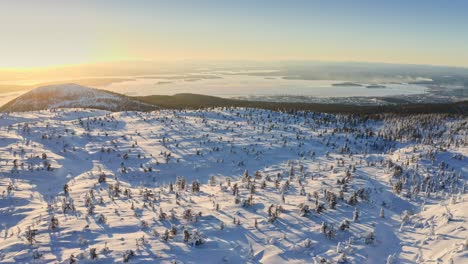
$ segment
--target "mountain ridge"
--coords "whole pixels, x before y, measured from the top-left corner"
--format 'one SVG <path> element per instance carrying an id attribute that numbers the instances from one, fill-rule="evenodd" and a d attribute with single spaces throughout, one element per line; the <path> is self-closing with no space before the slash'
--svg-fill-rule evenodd
<path id="1" fill-rule="evenodd" d="M 278 102 L 256 101 L 218 97 L 206 95 L 187 93 L 168 95 L 130 96 L 110 91 L 87 87 L 71 83 L 66 84 L 57 84 L 38 87 L 14 99 L 0 107 L 0 112 L 21 112 L 60 108 L 88 108 L 106 110 L 114 112 L 125 111 L 151 111 L 162 108 L 169 109 L 198 109 L 218 107 L 241 107 L 265 109 L 277 111 L 306 111 L 330 113 L 361 114 L 371 115 L 384 113 L 405 114 L 417 114 L 440 113 L 462 115 L 468 115 L 468 101 L 445 103 L 410 103 L 397 101 L 387 105 L 362 105 L 329 103 L 295 102 Z"/>

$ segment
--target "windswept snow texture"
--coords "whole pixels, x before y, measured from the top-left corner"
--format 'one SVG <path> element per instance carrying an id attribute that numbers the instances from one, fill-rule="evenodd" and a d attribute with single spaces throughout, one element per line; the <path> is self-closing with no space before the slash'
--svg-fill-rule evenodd
<path id="1" fill-rule="evenodd" d="M 27 93 L 22 95 L 5 105 L 2 110 L 10 112 L 19 111 L 29 111 L 60 108 L 90 108 L 101 109 L 111 111 L 116 111 L 133 110 L 142 111 L 155 110 L 156 107 L 136 100 L 123 95 L 118 94 L 107 91 L 90 88 L 74 84 L 61 84 L 59 85 L 54 85 L 39 87 Z"/>
<path id="2" fill-rule="evenodd" d="M 249 109 L 221 109 L 197 111 L 111 112 L 100 110 L 58 109 L 0 115 L 0 263 L 107 263 L 127 261 L 131 263 L 424 263 L 468 263 L 467 226 L 468 196 L 465 189 L 467 172 L 467 119 L 433 115 L 397 117 L 389 116 L 380 120 L 366 120 L 348 116 L 306 113 L 291 114 Z"/>

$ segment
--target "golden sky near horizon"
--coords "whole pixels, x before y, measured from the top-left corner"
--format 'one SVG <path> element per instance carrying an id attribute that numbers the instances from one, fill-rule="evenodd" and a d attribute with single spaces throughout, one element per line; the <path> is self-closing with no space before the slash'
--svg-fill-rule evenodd
<path id="1" fill-rule="evenodd" d="M 363 1 L 360 6 L 338 1 L 294 1 L 290 4 L 283 1 L 234 2 L 200 1 L 197 7 L 190 1 L 107 1 L 60 1 L 48 0 L 38 1 L 19 0 L 0 2 L 0 30 L 2 37 L 0 44 L 0 71 L 64 66 L 69 65 L 136 60 L 176 61 L 191 60 L 257 60 L 266 61 L 289 60 L 355 61 L 462 66 L 468 66 L 468 45 L 467 18 L 462 11 L 466 4 L 441 6 L 434 1 L 424 1 L 425 5 L 408 4 L 404 1 L 376 4 L 371 1 Z"/>

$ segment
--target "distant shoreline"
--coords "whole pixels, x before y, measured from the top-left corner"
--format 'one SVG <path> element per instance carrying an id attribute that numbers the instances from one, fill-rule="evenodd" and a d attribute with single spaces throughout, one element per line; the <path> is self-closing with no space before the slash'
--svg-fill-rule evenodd
<path id="1" fill-rule="evenodd" d="M 339 87 L 362 87 L 363 85 L 351 82 L 345 82 L 341 83 L 336 83 L 332 84 L 332 86 Z"/>
<path id="2" fill-rule="evenodd" d="M 384 85 L 367 85 L 366 88 L 373 89 L 383 89 L 387 87 Z"/>

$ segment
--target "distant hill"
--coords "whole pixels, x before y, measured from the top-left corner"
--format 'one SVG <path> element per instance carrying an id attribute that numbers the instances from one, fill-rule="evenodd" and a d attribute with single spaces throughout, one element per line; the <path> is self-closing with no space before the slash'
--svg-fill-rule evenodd
<path id="1" fill-rule="evenodd" d="M 0 110 L 4 112 L 14 112 L 31 111 L 58 108 L 92 108 L 113 111 L 128 111 L 132 110 L 139 111 L 148 111 L 157 109 L 157 106 L 139 101 L 138 99 L 115 93 L 108 91 L 91 88 L 75 84 L 61 84 L 38 87 L 20 96 L 1 107 Z"/>
<path id="2" fill-rule="evenodd" d="M 468 115 L 468 101 L 449 103 L 440 103 L 418 104 L 403 102 L 397 102 L 391 105 L 357 105 L 345 104 L 282 102 L 250 101 L 187 93 L 172 95 L 158 95 L 131 97 L 109 91 L 96 89 L 74 84 L 60 84 L 40 87 L 20 96 L 1 107 L 0 112 L 17 112 L 59 108 L 92 108 L 113 111 L 152 111 L 160 108 L 173 109 L 193 109 L 219 107 L 239 107 L 258 108 L 279 111 L 308 111 L 332 113 L 363 114 L 377 114 L 386 113 L 407 114 L 430 113 L 442 113 Z"/>

